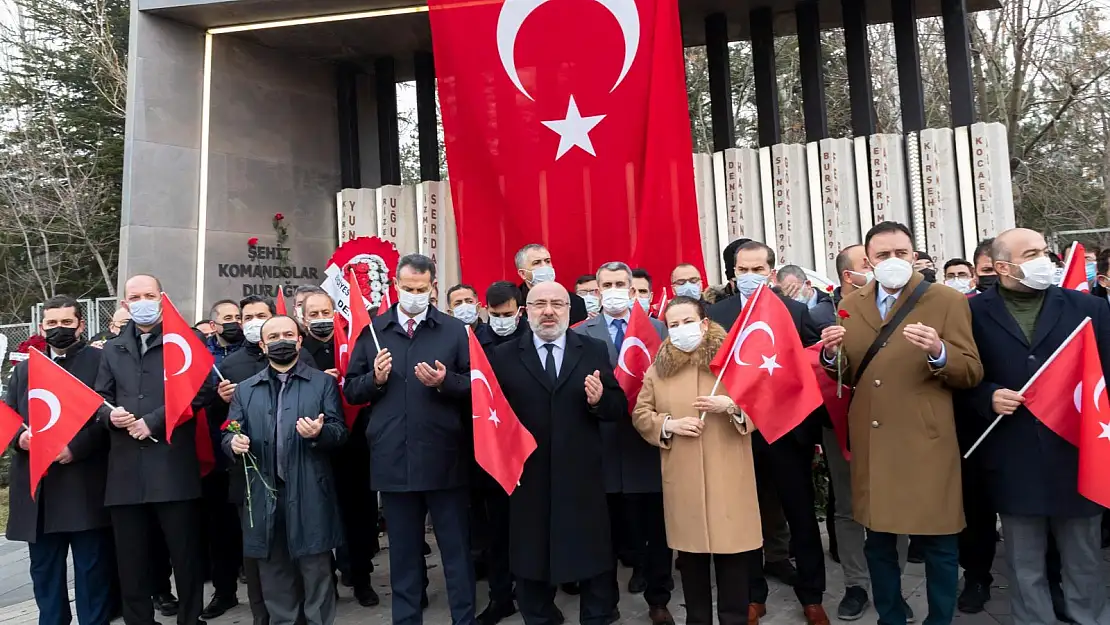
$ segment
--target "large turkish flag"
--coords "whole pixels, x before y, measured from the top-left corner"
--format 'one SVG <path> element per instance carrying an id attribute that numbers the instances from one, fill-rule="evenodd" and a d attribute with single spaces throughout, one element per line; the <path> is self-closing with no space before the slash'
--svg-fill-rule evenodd
<path id="1" fill-rule="evenodd" d="M 512 256 L 523 244 L 540 243 L 548 246 L 562 282 L 593 271 L 603 262 L 621 260 L 661 278 L 682 262 L 703 266 L 693 173 L 691 136 L 677 0 L 506 0 L 502 1 L 428 0 L 447 156 L 464 280 L 483 288 L 494 280 L 517 279 Z"/>
<path id="2" fill-rule="evenodd" d="M 172 433 L 177 425 L 193 417 L 192 403 L 205 382 L 213 371 L 214 359 L 204 343 L 200 340 L 180 314 L 167 296 L 163 294 L 163 351 L 165 407 L 165 426 L 167 443 L 172 440 Z M 170 345 L 176 346 L 172 351 Z"/>

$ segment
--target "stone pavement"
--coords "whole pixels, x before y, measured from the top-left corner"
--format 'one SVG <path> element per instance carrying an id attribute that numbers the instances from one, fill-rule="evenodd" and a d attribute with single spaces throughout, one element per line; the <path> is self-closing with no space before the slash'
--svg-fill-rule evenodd
<path id="1" fill-rule="evenodd" d="M 0 625 L 28 624 L 38 622 L 28 571 L 28 558 L 25 544 L 0 540 Z M 388 579 L 388 553 L 387 548 L 375 558 L 376 570 L 372 579 L 383 603 L 376 608 L 363 608 L 353 601 L 350 588 L 340 588 L 338 625 L 384 625 L 390 623 L 390 593 Z M 958 625 L 1012 625 L 1007 596 L 1008 572 L 1002 556 L 1003 543 L 999 543 L 992 597 L 986 612 L 971 616 L 957 613 L 955 621 Z M 767 617 L 761 620 L 762 625 L 804 625 L 804 619 L 790 588 L 772 580 Z M 451 623 L 442 573 L 433 535 L 428 534 L 429 541 L 433 546 L 433 555 L 428 558 L 430 581 L 430 606 L 425 615 L 425 622 L 431 625 Z M 903 580 L 903 592 L 918 618 L 924 618 L 926 606 L 923 564 L 909 564 Z M 647 624 L 647 607 L 641 597 L 622 593 L 620 605 L 621 625 Z M 824 605 L 835 623 L 835 610 L 843 591 L 843 579 L 839 566 L 827 558 L 827 589 Z M 239 598 L 242 604 L 210 624 L 215 625 L 251 625 L 251 616 L 246 603 L 246 588 L 241 586 Z M 556 601 L 567 617 L 567 625 L 577 625 L 577 598 L 559 592 Z M 685 614 L 680 579 L 676 572 L 676 589 L 670 605 L 678 623 L 683 623 Z M 486 583 L 478 583 L 478 610 L 485 608 L 487 593 Z M 872 607 L 858 623 L 876 623 L 877 617 Z M 1110 550 L 1103 550 L 1106 562 L 1104 579 L 1110 582 Z M 523 625 L 518 615 L 504 621 L 505 625 Z M 628 569 L 620 571 L 623 589 L 630 574 Z M 168 625 L 176 621 L 172 618 L 157 617 L 159 621 Z M 212 595 L 210 586 L 205 597 Z"/>

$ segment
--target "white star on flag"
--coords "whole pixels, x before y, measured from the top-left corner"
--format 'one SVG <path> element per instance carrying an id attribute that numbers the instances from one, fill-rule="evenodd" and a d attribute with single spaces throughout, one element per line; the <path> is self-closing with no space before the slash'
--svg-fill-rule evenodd
<path id="1" fill-rule="evenodd" d="M 497 415 L 496 411 L 491 408 L 490 413 L 488 420 L 491 421 L 496 427 L 500 425 L 500 420 Z"/>
<path id="2" fill-rule="evenodd" d="M 762 356 L 763 364 L 758 368 L 767 370 L 769 376 L 772 376 L 774 370 L 783 367 L 776 362 L 777 354 L 769 357 L 765 356 Z"/>
<path id="3" fill-rule="evenodd" d="M 566 117 L 561 120 L 542 121 L 541 123 L 559 135 L 560 139 L 556 157 L 556 161 L 567 153 L 571 148 L 577 146 L 592 156 L 596 156 L 592 143 L 589 137 L 589 133 L 606 115 L 601 115 L 582 117 L 573 96 L 570 96 Z"/>
<path id="4" fill-rule="evenodd" d="M 1101 439 L 1110 439 L 1110 423 L 1103 423 L 1099 423 L 1102 428 L 1102 432 L 1098 438 Z"/>

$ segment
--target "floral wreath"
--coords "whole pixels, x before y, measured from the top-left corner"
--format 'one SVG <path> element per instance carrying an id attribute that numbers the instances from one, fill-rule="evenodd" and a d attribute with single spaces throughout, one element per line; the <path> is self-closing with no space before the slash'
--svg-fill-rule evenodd
<path id="1" fill-rule="evenodd" d="M 353 271 L 358 289 L 371 305 L 371 310 L 376 310 L 381 304 L 383 297 L 387 299 L 387 304 L 395 301 L 391 280 L 391 270 L 399 261 L 399 253 L 393 244 L 377 237 L 359 237 L 343 244 L 337 249 L 328 263 L 329 267 L 333 265 L 340 269 L 344 280 L 348 282 Z"/>

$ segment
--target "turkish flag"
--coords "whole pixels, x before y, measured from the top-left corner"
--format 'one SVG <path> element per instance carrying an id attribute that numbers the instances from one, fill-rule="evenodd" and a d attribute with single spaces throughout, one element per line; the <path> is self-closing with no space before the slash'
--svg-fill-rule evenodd
<path id="1" fill-rule="evenodd" d="M 1087 280 L 1086 271 L 1086 263 L 1085 259 L 1086 255 L 1084 246 L 1078 242 L 1074 242 L 1071 248 L 1065 263 L 1063 280 L 1060 285 L 1062 288 L 1086 292 L 1090 292 L 1090 286 Z"/>
<path id="2" fill-rule="evenodd" d="M 214 358 L 176 309 L 168 296 L 163 295 L 163 310 L 162 329 L 165 400 L 165 425 L 167 442 L 172 441 L 172 433 L 177 424 L 193 414 L 191 405 L 201 388 L 212 372 L 214 365 Z M 169 345 L 174 345 L 179 349 L 171 350 Z"/>
<path id="3" fill-rule="evenodd" d="M 67 371 L 37 350 L 32 348 L 29 355 L 28 386 L 28 399 L 29 423 L 32 434 L 30 442 L 30 490 L 33 499 L 39 482 L 50 466 L 104 402 L 103 398 Z"/>
<path id="4" fill-rule="evenodd" d="M 841 391 L 838 398 L 837 387 L 837 381 L 828 374 L 821 361 L 821 352 L 823 348 L 823 343 L 818 343 L 806 349 L 806 354 L 818 384 L 825 408 L 829 414 L 831 423 L 844 459 L 850 461 L 849 440 L 848 413 L 851 401 L 851 388 L 845 384 L 841 384 Z"/>
<path id="5" fill-rule="evenodd" d="M 1080 413 L 1080 428 L 1078 490 L 1081 495 L 1104 507 L 1110 507 L 1110 402 L 1107 397 L 1106 383 L 1093 329 L 1089 322 L 1081 334 L 1083 346 L 1083 358 L 1081 362 L 1082 383 L 1074 392 L 1079 395 Z"/>
<path id="6" fill-rule="evenodd" d="M 24 424 L 22 418 L 18 413 L 5 403 L 0 400 L 0 441 L 13 441 L 17 433 L 21 434 L 21 430 Z"/>
<path id="7" fill-rule="evenodd" d="M 692 145 L 677 0 L 559 0 L 506 0 L 500 1 L 428 0 L 447 157 L 464 280 L 476 285 L 517 278 L 513 254 L 526 243 L 542 243 L 549 249 L 564 282 L 594 271 L 602 262 L 620 259 L 660 277 L 691 258 L 701 271 L 703 262 L 693 174 Z"/>
<path id="8" fill-rule="evenodd" d="M 1094 337 L 1089 318 L 1086 318 L 1045 362 L 1020 391 L 1025 399 L 1024 406 L 1038 419 L 1059 436 L 1076 446 L 1080 445 L 1080 417 L 1082 410 L 1082 393 L 1087 334 L 1093 343 Z M 1097 346 L 1094 354 L 1097 362 Z"/>
<path id="9" fill-rule="evenodd" d="M 279 285 L 277 297 L 275 299 L 275 309 L 277 315 L 287 316 L 288 314 L 287 304 L 285 298 L 284 289 Z"/>
<path id="10" fill-rule="evenodd" d="M 201 478 L 207 476 L 216 466 L 216 460 L 205 409 L 201 409 L 195 414 L 196 426 L 196 450 L 200 471 Z"/>
<path id="11" fill-rule="evenodd" d="M 726 340 L 717 353 L 710 366 L 737 405 L 752 419 L 767 441 L 771 443 L 801 424 L 805 418 L 822 404 L 822 396 L 807 355 L 788 310 L 776 294 L 763 285 L 749 299 L 741 313 L 742 322 L 734 324 Z"/>
<path id="12" fill-rule="evenodd" d="M 479 465 L 511 495 L 518 484 L 526 461 L 537 446 L 534 437 L 520 422 L 506 399 L 481 346 L 472 330 L 468 327 L 471 379 L 473 431 L 475 458 Z"/>
<path id="13" fill-rule="evenodd" d="M 380 316 L 386 313 L 390 309 L 392 305 L 390 295 L 390 288 L 387 286 L 380 301 L 379 307 L 377 311 L 376 316 Z"/>
<path id="14" fill-rule="evenodd" d="M 351 429 L 363 405 L 354 405 L 348 403 L 342 391 L 350 359 L 350 347 L 354 341 L 348 334 L 348 327 L 344 319 L 337 315 L 335 319 L 335 327 L 333 333 L 333 343 L 336 356 L 335 363 L 339 374 L 338 383 L 341 393 L 340 393 L 345 422 L 348 428 Z"/>
<path id="15" fill-rule="evenodd" d="M 665 309 L 667 304 L 670 299 L 667 288 L 665 287 L 661 289 L 660 294 L 655 303 L 651 305 L 652 316 L 662 320 Z"/>
<path id="16" fill-rule="evenodd" d="M 649 317 L 640 305 L 634 301 L 630 308 L 630 320 L 621 346 L 619 351 L 615 376 L 620 386 L 625 393 L 630 406 L 634 406 L 643 383 L 644 376 L 657 355 L 662 342 Z"/>

